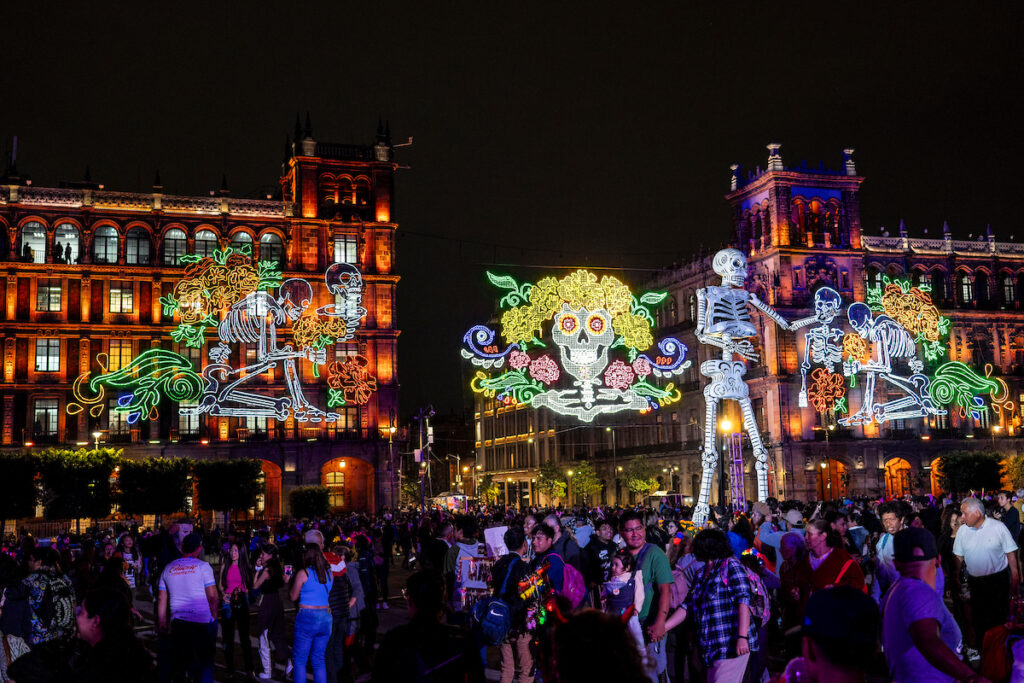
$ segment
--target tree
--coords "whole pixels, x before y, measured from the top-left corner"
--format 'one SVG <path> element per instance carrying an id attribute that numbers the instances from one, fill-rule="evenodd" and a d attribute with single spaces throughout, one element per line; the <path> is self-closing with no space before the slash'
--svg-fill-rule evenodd
<path id="1" fill-rule="evenodd" d="M 130 514 L 150 514 L 159 515 L 175 513 L 185 509 L 187 496 L 191 493 L 189 476 L 192 468 L 191 461 L 183 458 L 164 458 L 158 457 L 135 461 L 127 460 L 121 463 L 118 480 L 118 492 L 117 497 L 121 511 Z"/>
<path id="2" fill-rule="evenodd" d="M 573 490 L 576 496 L 583 499 L 585 503 L 590 504 L 592 496 L 600 492 L 603 488 L 603 483 L 599 480 L 595 471 L 588 461 L 582 460 L 574 467 L 573 486 Z"/>
<path id="3" fill-rule="evenodd" d="M 329 490 L 323 486 L 300 486 L 293 489 L 289 495 L 291 515 L 298 518 L 318 518 L 326 515 L 329 508 Z"/>
<path id="4" fill-rule="evenodd" d="M 1011 488 L 1015 490 L 1024 487 L 1024 455 L 1015 455 L 1005 460 L 1004 463 L 1006 470 L 1006 474 L 1009 479 Z"/>
<path id="5" fill-rule="evenodd" d="M 194 462 L 194 472 L 198 481 L 198 493 L 199 503 L 203 509 L 225 511 L 225 528 L 229 525 L 231 511 L 248 509 L 255 506 L 257 495 L 263 491 L 263 484 L 261 480 L 262 469 L 259 460 L 240 459 L 236 460 L 218 460 L 198 461 Z"/>
<path id="6" fill-rule="evenodd" d="M 547 460 L 541 464 L 538 470 L 537 485 L 538 491 L 547 495 L 550 503 L 554 505 L 554 501 L 564 498 L 566 491 L 566 480 L 562 472 L 556 463 L 552 460 Z"/>
<path id="7" fill-rule="evenodd" d="M 49 448 L 38 455 L 38 467 L 43 489 L 43 500 L 46 519 L 79 519 L 83 517 L 96 519 L 110 515 L 113 499 L 111 479 L 114 469 L 122 460 L 123 451 L 110 449 L 88 450 L 84 449 L 72 450 Z"/>
<path id="8" fill-rule="evenodd" d="M 4 526 L 8 518 L 15 519 L 32 516 L 35 510 L 36 498 L 36 482 L 37 464 L 34 458 L 25 453 L 0 454 L 0 470 L 3 474 L 0 478 L 0 540 L 4 535 Z"/>
<path id="9" fill-rule="evenodd" d="M 948 493 L 963 493 L 973 490 L 997 490 L 1001 488 L 1003 463 L 1000 455 L 992 452 L 976 451 L 956 451 L 940 456 L 938 465 L 940 486 Z"/>
<path id="10" fill-rule="evenodd" d="M 645 497 L 657 488 L 657 480 L 655 471 L 644 455 L 637 455 L 630 462 L 623 471 L 623 480 L 630 491 Z"/>
<path id="11" fill-rule="evenodd" d="M 496 503 L 501 492 L 501 488 L 497 482 L 495 482 L 492 474 L 486 474 L 479 478 L 478 483 L 479 488 L 478 493 L 478 498 L 486 504 L 492 504 Z"/>

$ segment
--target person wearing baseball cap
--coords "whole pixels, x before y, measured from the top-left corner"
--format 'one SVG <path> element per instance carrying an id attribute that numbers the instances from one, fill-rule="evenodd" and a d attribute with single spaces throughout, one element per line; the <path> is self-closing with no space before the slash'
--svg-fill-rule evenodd
<path id="1" fill-rule="evenodd" d="M 985 681 L 958 657 L 962 641 L 961 632 L 954 618 L 935 589 L 937 571 L 940 561 L 934 536 L 924 528 L 906 527 L 893 535 L 893 558 L 899 577 L 882 601 L 882 641 L 892 680 L 897 683 L 963 681 Z"/>
<path id="2" fill-rule="evenodd" d="M 840 585 L 814 592 L 807 602 L 802 625 L 789 633 L 802 635 L 802 655 L 789 663 L 783 676 L 783 681 L 809 681 L 813 683 L 852 683 L 866 680 L 866 670 L 878 647 L 877 636 L 879 620 L 878 609 L 874 601 L 861 591 L 849 586 Z"/>

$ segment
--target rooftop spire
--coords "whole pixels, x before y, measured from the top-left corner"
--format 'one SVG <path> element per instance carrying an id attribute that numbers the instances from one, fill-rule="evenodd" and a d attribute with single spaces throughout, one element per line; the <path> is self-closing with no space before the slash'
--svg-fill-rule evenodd
<path id="1" fill-rule="evenodd" d="M 302 137 L 302 131 L 300 119 L 298 111 L 296 113 L 294 131 L 294 140 L 299 141 Z"/>
<path id="2" fill-rule="evenodd" d="M 159 169 L 156 169 L 154 178 L 152 188 L 156 193 L 162 191 L 163 187 L 161 180 Z"/>
<path id="3" fill-rule="evenodd" d="M 304 134 L 304 138 L 311 139 L 313 138 L 310 113 L 307 110 L 306 115 Z"/>

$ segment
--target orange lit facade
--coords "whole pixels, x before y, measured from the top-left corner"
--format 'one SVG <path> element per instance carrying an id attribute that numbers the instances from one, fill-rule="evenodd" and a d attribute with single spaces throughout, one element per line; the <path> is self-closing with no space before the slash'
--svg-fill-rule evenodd
<path id="1" fill-rule="evenodd" d="M 936 457 L 951 450 L 994 449 L 1008 455 L 1018 454 L 1024 394 L 1024 244 L 996 241 L 991 232 L 981 231 L 970 241 L 953 240 L 947 228 L 935 230 L 935 238 L 911 238 L 905 228 L 862 230 L 859 191 L 864 178 L 856 173 L 852 150 L 845 150 L 841 167 L 834 170 L 785 167 L 779 146 L 771 145 L 767 167 L 745 175 L 735 166 L 728 195 L 733 217 L 733 245 L 747 253 L 750 272 L 747 286 L 791 322 L 811 314 L 815 289 L 826 285 L 840 292 L 845 303 L 864 301 L 867 287 L 880 285 L 883 274 L 931 285 L 933 300 L 952 323 L 948 357 L 982 369 L 986 364 L 1009 385 L 1016 404 L 1016 412 L 983 413 L 981 419 L 951 415 L 845 428 L 825 419 L 811 407 L 799 408 L 800 363 L 804 355 L 804 332 L 788 332 L 754 314 L 754 322 L 761 330 L 760 361 L 750 364 L 747 374 L 755 417 L 770 454 L 770 489 L 778 498 L 835 499 L 843 496 L 938 492 Z M 711 268 L 712 249 L 684 264 L 674 264 L 643 284 L 644 289 L 670 292 L 658 313 L 656 338 L 672 335 L 686 343 L 691 366 L 677 380 L 684 397 L 677 403 L 644 416 L 623 413 L 586 426 L 519 405 L 506 406 L 477 394 L 475 419 L 477 457 L 497 482 L 516 487 L 510 499 L 537 500 L 530 486 L 540 462 L 553 458 L 564 472 L 584 458 L 594 465 L 606 488 L 597 498 L 603 503 L 634 501 L 621 478 L 622 470 L 637 455 L 645 456 L 658 481 L 658 489 L 695 499 L 700 486 L 704 415 L 703 378 L 698 369 L 701 362 L 718 354 L 696 341 L 697 289 L 721 283 Z M 719 420 L 736 427 L 742 423 L 737 404 L 726 400 Z M 757 490 L 749 444 L 744 440 L 747 496 Z M 850 406 L 861 406 L 861 387 L 848 388 Z M 718 503 L 718 481 L 714 483 L 712 501 Z"/>
<path id="2" fill-rule="evenodd" d="M 0 340 L 4 360 L 0 386 L 0 443 L 6 447 L 90 444 L 117 445 L 131 457 L 180 455 L 193 458 L 250 457 L 263 460 L 267 491 L 254 513 L 276 518 L 287 510 L 288 491 L 295 486 L 324 483 L 330 488 L 333 502 L 341 509 L 374 509 L 393 501 L 388 452 L 388 429 L 396 424 L 398 381 L 395 252 L 396 224 L 391 221 L 395 165 L 389 135 L 379 129 L 375 145 L 341 145 L 315 141 L 308 123 L 288 146 L 276 198 L 236 199 L 226 190 L 197 198 L 165 194 L 158 181 L 150 193 L 111 192 L 89 181 L 56 188 L 37 187 L 11 169 L 0 181 L 0 252 L 7 274 L 0 282 Z M 278 261 L 283 278 L 304 278 L 313 286 L 314 307 L 335 303 L 324 282 L 324 271 L 334 262 L 354 263 L 364 275 L 363 305 L 368 312 L 353 340 L 327 347 L 328 361 L 362 355 L 378 385 L 365 404 L 332 408 L 342 419 L 329 424 L 251 417 L 184 416 L 173 403 L 161 404 L 158 418 L 131 423 L 108 408 L 96 419 L 86 411 L 68 414 L 74 380 L 82 373 L 118 369 L 148 349 L 163 348 L 190 358 L 197 370 L 207 365 L 210 342 L 198 350 L 171 340 L 174 318 L 165 314 L 160 302 L 183 275 L 177 257 L 187 254 L 211 255 L 215 249 L 251 246 L 254 259 Z M 329 401 L 324 367 L 317 378 L 312 364 L 303 360 L 298 371 L 306 398 L 325 410 Z M 286 385 L 278 367 L 252 382 L 255 392 L 282 396 Z M 256 355 L 254 345 L 232 348 L 231 365 L 241 368 Z"/>

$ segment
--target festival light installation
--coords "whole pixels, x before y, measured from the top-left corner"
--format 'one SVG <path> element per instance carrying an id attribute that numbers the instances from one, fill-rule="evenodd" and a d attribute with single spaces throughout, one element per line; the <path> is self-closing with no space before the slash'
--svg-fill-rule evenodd
<path id="1" fill-rule="evenodd" d="M 703 472 L 700 492 L 693 516 L 693 522 L 699 526 L 708 518 L 711 487 L 719 457 L 716 441 L 717 410 L 722 399 L 732 399 L 739 403 L 743 416 L 743 424 L 753 449 L 758 488 L 757 499 L 764 502 L 768 495 L 768 452 L 761 439 L 749 396 L 749 388 L 744 378 L 748 362 L 760 359 L 751 340 L 758 338 L 758 332 L 751 319 L 749 307 L 754 307 L 783 328 L 788 329 L 790 325 L 773 308 L 744 288 L 748 273 L 746 257 L 738 249 L 722 249 L 713 257 L 712 268 L 723 280 L 721 286 L 711 286 L 697 290 L 698 304 L 696 334 L 698 341 L 721 349 L 721 359 L 704 361 L 700 372 L 712 380 L 704 387 L 705 417 L 704 443 L 701 456 Z M 738 355 L 742 360 L 733 360 Z"/>
<path id="2" fill-rule="evenodd" d="M 304 397 L 297 366 L 302 360 L 313 363 L 316 377 L 320 365 L 327 365 L 326 347 L 352 339 L 366 310 L 362 305 L 363 278 L 354 264 L 333 263 L 325 272 L 325 285 L 336 302 L 313 310 L 313 289 L 306 279 L 283 279 L 275 261 L 252 262 L 250 244 L 237 249 L 229 247 L 206 257 L 186 255 L 179 258 L 186 267 L 183 279 L 177 283 L 172 294 L 160 298 L 165 315 L 178 315 L 178 324 L 170 333 L 171 338 L 193 348 L 203 348 L 210 330 L 217 329 L 217 344 L 208 351 L 210 363 L 200 373 L 188 358 L 166 349 L 149 349 L 122 368 L 108 373 L 105 354 L 97 358 L 103 371 L 94 377 L 87 371 L 72 384 L 75 400 L 66 407 L 70 415 L 87 410 L 95 418 L 107 407 L 107 393 L 117 393 L 115 411 L 126 414 L 128 423 L 159 417 L 158 406 L 163 399 L 190 404 L 178 407 L 181 414 L 206 414 L 231 417 L 264 417 L 282 420 L 292 417 L 300 422 L 334 422 L 341 416 L 314 406 Z M 357 356 L 328 365 L 328 408 L 349 404 L 364 405 L 378 385 L 368 370 L 366 357 Z M 257 378 L 280 366 L 287 392 L 285 396 L 272 396 L 247 389 Z M 236 368 L 230 364 L 232 345 L 255 346 L 255 362 Z M 293 343 L 281 339 L 290 325 Z"/>
<path id="3" fill-rule="evenodd" d="M 837 291 L 828 287 L 822 287 L 815 292 L 814 301 L 815 315 L 790 323 L 790 329 L 794 331 L 815 323 L 820 323 L 805 333 L 805 347 L 804 358 L 801 364 L 801 388 L 798 398 L 798 406 L 807 407 L 809 398 L 817 411 L 821 413 L 828 411 L 844 412 L 839 407 L 845 408 L 845 384 L 841 376 L 836 373 L 842 361 L 843 347 L 837 343 L 844 336 L 842 330 L 831 326 L 842 310 L 842 299 Z M 810 393 L 807 387 L 807 375 L 813 363 L 821 366 L 811 373 L 812 383 Z"/>
<path id="4" fill-rule="evenodd" d="M 535 283 L 519 282 L 509 275 L 486 274 L 491 284 L 504 292 L 499 300 L 503 344 L 497 341 L 497 331 L 485 325 L 476 325 L 464 334 L 461 355 L 479 369 L 470 384 L 472 390 L 506 403 L 524 403 L 588 422 L 600 415 L 626 411 L 648 412 L 678 401 L 682 394 L 672 381 L 660 388 L 654 381 L 679 376 L 689 365 L 684 344 L 671 336 L 660 340 L 651 356 L 647 353 L 654 346 L 652 309 L 668 296 L 663 292 L 647 292 L 636 298 L 627 285 L 611 275 L 599 276 L 583 269 L 559 279 L 547 276 Z M 542 337 L 557 348 L 552 350 Z"/>

